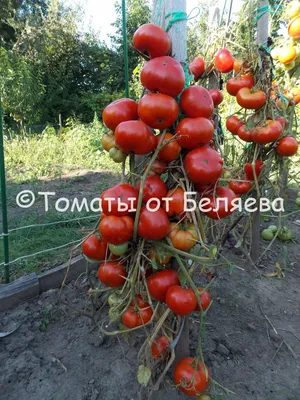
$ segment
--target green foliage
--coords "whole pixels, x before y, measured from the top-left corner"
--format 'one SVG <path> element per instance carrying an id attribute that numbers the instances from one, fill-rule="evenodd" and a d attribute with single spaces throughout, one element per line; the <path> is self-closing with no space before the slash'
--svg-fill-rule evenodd
<path id="1" fill-rule="evenodd" d="M 8 179 L 17 182 L 21 182 L 45 178 L 52 178 L 68 172 L 74 169 L 97 169 L 101 168 L 118 172 L 120 171 L 120 166 L 118 166 L 109 158 L 108 153 L 104 152 L 101 145 L 101 137 L 103 133 L 103 127 L 97 120 L 85 126 L 71 119 L 67 121 L 67 126 L 60 134 L 56 134 L 55 130 L 51 127 L 47 127 L 42 134 L 25 136 L 25 134 L 8 139 L 5 139 L 5 155 Z"/>

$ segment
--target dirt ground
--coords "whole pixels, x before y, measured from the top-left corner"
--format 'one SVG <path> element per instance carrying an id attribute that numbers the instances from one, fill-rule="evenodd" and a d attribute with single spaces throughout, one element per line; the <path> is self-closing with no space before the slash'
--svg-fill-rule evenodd
<path id="1" fill-rule="evenodd" d="M 282 258 L 282 243 L 276 240 L 274 246 L 261 262 L 258 274 L 238 249 L 226 249 L 226 257 L 245 270 L 222 268 L 216 271 L 217 276 L 210 290 L 213 302 L 206 319 L 204 346 L 204 357 L 214 379 L 236 394 L 215 395 L 214 399 L 234 400 L 300 400 L 300 248 L 297 242 L 287 242 L 287 257 Z M 136 379 L 137 364 L 136 357 L 144 338 L 142 331 L 133 335 L 127 341 L 122 337 L 101 337 L 93 327 L 90 319 L 75 312 L 73 308 L 83 310 L 88 286 L 87 278 L 82 276 L 63 290 L 63 298 L 71 307 L 57 303 L 59 289 L 47 291 L 37 298 L 12 310 L 0 314 L 0 333 L 19 327 L 13 334 L 0 340 L 0 400 L 135 400 L 148 398 L 144 391 L 141 395 Z M 171 388 L 172 379 L 169 374 L 162 390 L 151 395 L 152 400 L 171 400 L 188 398 Z M 199 320 L 196 313 L 190 317 L 191 341 L 191 355 L 195 352 Z M 263 274 L 274 272 L 276 260 L 284 270 L 284 278 L 264 277 Z M 293 216 L 289 222 L 295 238 L 299 237 L 300 229 L 295 223 L 298 217 Z M 49 321 L 45 333 L 39 330 L 46 317 Z M 202 285 L 207 282 L 196 272 Z M 221 389 L 215 388 L 214 393 L 222 393 Z M 262 250 L 268 242 L 261 242 Z"/>

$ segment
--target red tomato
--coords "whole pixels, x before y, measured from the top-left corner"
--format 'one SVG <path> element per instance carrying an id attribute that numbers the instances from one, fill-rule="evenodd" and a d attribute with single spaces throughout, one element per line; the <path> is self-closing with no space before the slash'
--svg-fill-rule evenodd
<path id="1" fill-rule="evenodd" d="M 193 76 L 194 74 L 194 80 L 197 81 L 205 71 L 205 63 L 202 57 L 196 57 L 193 61 L 189 66 L 189 71 Z"/>
<path id="2" fill-rule="evenodd" d="M 178 143 L 183 147 L 189 149 L 194 149 L 203 146 L 207 144 L 212 140 L 214 132 L 214 126 L 212 122 L 208 119 L 201 117 L 196 118 L 186 118 L 181 121 L 178 125 L 176 129 L 176 134 L 179 138 L 178 139 Z"/>
<path id="3" fill-rule="evenodd" d="M 178 272 L 172 269 L 166 269 L 155 273 L 148 278 L 147 284 L 151 297 L 160 302 L 165 302 L 167 292 L 170 287 L 175 285 L 179 285 Z"/>
<path id="4" fill-rule="evenodd" d="M 223 73 L 227 73 L 233 70 L 233 67 L 235 59 L 232 55 L 230 51 L 227 49 L 221 49 L 216 53 L 215 58 L 215 66 L 219 71 Z"/>
<path id="5" fill-rule="evenodd" d="M 243 88 L 238 91 L 238 92 L 236 96 L 237 103 L 242 107 L 246 109 L 255 109 L 255 110 L 260 108 L 265 104 L 267 100 L 267 96 L 262 90 L 258 90 L 254 92 L 250 91 L 252 90 L 248 88 Z"/>
<path id="6" fill-rule="evenodd" d="M 178 142 L 178 140 L 174 139 L 174 140 L 166 145 L 158 154 L 158 158 L 159 158 L 164 161 L 170 162 L 176 160 L 179 156 L 182 149 Z M 167 141 L 171 140 L 175 136 L 170 133 L 166 133 L 164 139 L 162 143 L 163 144 Z M 161 135 L 156 136 L 157 143 L 157 147 L 160 141 Z"/>
<path id="7" fill-rule="evenodd" d="M 153 151 L 155 147 L 156 143 L 156 139 L 153 133 L 149 129 L 145 123 L 141 121 L 127 121 L 119 124 L 115 131 L 115 143 L 121 150 L 127 154 L 137 154 L 142 155 L 147 154 Z"/>
<path id="8" fill-rule="evenodd" d="M 176 101 L 173 97 L 163 94 L 157 93 L 150 93 L 143 96 L 140 101 L 138 107 L 138 114 L 141 120 L 147 124 L 151 128 L 163 130 L 169 127 L 176 121 L 178 117 L 179 109 L 178 105 Z"/>
<path id="9" fill-rule="evenodd" d="M 209 293 L 208 291 L 204 291 L 200 296 L 200 301 L 203 312 L 204 311 L 208 308 L 211 302 L 211 298 Z M 200 306 L 199 308 L 198 301 L 195 310 L 196 311 L 200 311 Z M 204 290 L 203 288 L 198 288 L 198 289 L 200 292 Z"/>
<path id="10" fill-rule="evenodd" d="M 167 189 L 165 184 L 161 178 L 153 175 L 146 178 L 143 190 L 143 202 L 146 204 L 148 200 L 152 198 L 156 198 L 160 200 L 164 197 L 165 197 L 167 193 Z M 140 181 L 137 186 L 137 189 L 139 192 L 140 188 Z"/>
<path id="11" fill-rule="evenodd" d="M 99 239 L 95 234 L 91 234 L 82 244 L 82 251 L 85 256 L 91 259 L 96 260 L 102 260 L 106 259 L 109 254 L 108 245 L 108 243 L 104 240 Z"/>
<path id="12" fill-rule="evenodd" d="M 169 341 L 167 337 L 165 336 L 160 336 L 156 341 L 152 343 L 151 347 L 151 351 L 153 359 L 156 360 L 160 360 L 163 362 L 167 357 L 170 351 L 169 346 Z"/>
<path id="13" fill-rule="evenodd" d="M 122 263 L 115 261 L 111 261 L 109 262 L 105 262 L 100 264 L 98 271 L 98 279 L 107 286 L 109 287 L 113 287 L 115 288 L 123 286 L 126 280 L 127 274 L 125 267 Z"/>
<path id="14" fill-rule="evenodd" d="M 282 125 L 283 129 L 287 127 L 289 125 L 289 121 L 285 118 L 282 116 L 278 116 L 274 119 Z"/>
<path id="15" fill-rule="evenodd" d="M 140 214 L 138 228 L 138 235 L 147 240 L 159 240 L 167 236 L 169 230 L 170 224 L 166 213 L 161 207 L 156 211 L 151 211 L 144 207 L 143 207 Z"/>
<path id="16" fill-rule="evenodd" d="M 214 190 L 215 186 L 216 186 L 216 182 L 212 182 L 211 184 L 206 184 L 206 185 L 198 183 L 194 183 L 194 188 L 197 192 L 202 193 L 208 193 Z"/>
<path id="17" fill-rule="evenodd" d="M 117 245 L 124 243 L 128 241 L 132 238 L 134 222 L 132 218 L 128 216 L 119 217 L 117 216 L 108 216 L 100 222 L 99 228 L 101 235 L 107 242 L 112 244 Z"/>
<path id="18" fill-rule="evenodd" d="M 136 301 L 137 305 L 133 300 L 127 309 L 122 316 L 122 322 L 126 327 L 131 329 L 145 324 L 149 322 L 152 318 L 153 312 L 148 302 L 144 301 L 141 295 L 136 295 Z"/>
<path id="19" fill-rule="evenodd" d="M 254 173 L 251 162 L 244 165 L 244 171 L 246 175 L 247 179 L 252 181 L 256 178 L 254 178 Z M 262 161 L 258 160 L 256 160 L 255 163 L 255 171 L 257 178 L 258 178 L 263 168 L 264 164 Z"/>
<path id="20" fill-rule="evenodd" d="M 175 285 L 170 287 L 167 291 L 166 296 L 166 302 L 169 308 L 175 313 L 181 316 L 187 315 L 194 311 L 197 304 L 197 300 L 193 290 L 191 289 L 185 289 L 177 285 Z"/>
<path id="21" fill-rule="evenodd" d="M 279 122 L 271 120 L 267 120 L 266 122 L 266 126 L 261 127 L 257 127 L 253 129 L 252 137 L 254 142 L 257 143 L 262 144 L 266 144 L 274 142 L 281 136 L 282 132 L 282 126 Z"/>
<path id="22" fill-rule="evenodd" d="M 166 56 L 170 53 L 171 47 L 171 41 L 169 35 L 160 27 L 154 24 L 144 24 L 137 29 L 133 36 L 133 47 L 143 53 L 150 56 L 152 58 Z"/>
<path id="23" fill-rule="evenodd" d="M 221 91 L 219 90 L 214 89 L 210 89 L 209 92 L 212 98 L 214 105 L 215 108 L 222 103 L 223 99 L 223 95 Z"/>
<path id="24" fill-rule="evenodd" d="M 138 107 L 137 103 L 133 100 L 127 98 L 123 98 L 115 101 L 108 105 L 104 110 L 102 114 L 103 121 L 106 126 L 113 131 L 115 130 L 119 123 L 126 121 L 138 119 L 137 111 Z"/>
<path id="25" fill-rule="evenodd" d="M 165 162 L 161 160 L 156 159 L 152 165 L 149 174 L 156 175 L 161 175 L 166 172 L 168 164 Z M 147 168 L 148 164 L 146 164 L 145 166 L 145 170 Z"/>
<path id="26" fill-rule="evenodd" d="M 193 118 L 200 117 L 209 118 L 212 116 L 214 109 L 214 104 L 211 96 L 209 92 L 202 86 L 194 85 L 184 90 L 180 98 L 180 106 L 183 112 L 189 117 Z"/>
<path id="27" fill-rule="evenodd" d="M 252 129 L 248 130 L 247 131 L 246 124 L 243 124 L 238 130 L 238 134 L 239 138 L 246 142 L 253 142 L 253 131 Z"/>
<path id="28" fill-rule="evenodd" d="M 102 193 L 100 197 L 102 210 L 106 216 L 112 215 L 119 216 L 124 216 L 129 214 L 128 210 L 122 211 L 119 205 L 120 202 L 127 205 L 128 209 L 136 208 L 137 203 L 138 193 L 136 189 L 132 186 L 128 184 L 122 183 L 124 184 L 119 184 L 106 190 Z M 108 200 L 111 198 L 112 200 Z M 133 199 L 132 201 L 129 199 Z"/>
<path id="29" fill-rule="evenodd" d="M 236 96 L 239 90 L 246 87 L 247 88 L 252 89 L 254 85 L 254 79 L 252 75 L 243 75 L 240 77 L 230 78 L 227 83 L 226 86 L 227 91 L 230 95 L 235 96 Z"/>
<path id="30" fill-rule="evenodd" d="M 230 181 L 229 184 L 229 188 L 236 194 L 245 194 L 249 192 L 252 188 L 252 184 L 250 182 L 246 181 Z"/>
<path id="31" fill-rule="evenodd" d="M 239 128 L 244 125 L 246 124 L 240 120 L 237 116 L 234 115 L 230 117 L 226 120 L 226 127 L 233 135 L 237 135 L 238 133 Z"/>
<path id="32" fill-rule="evenodd" d="M 169 56 L 155 58 L 147 62 L 142 71 L 140 75 L 140 79 L 143 86 L 147 89 L 152 92 L 158 92 L 174 97 L 178 96 L 184 88 L 185 82 L 185 74 L 180 62 Z"/>
<path id="33" fill-rule="evenodd" d="M 214 182 L 221 176 L 222 172 L 223 161 L 217 151 L 211 148 L 207 147 L 195 149 L 187 153 L 185 160 L 185 165 L 187 174 L 191 181 L 196 182 L 203 184 L 209 184 Z"/>
<path id="34" fill-rule="evenodd" d="M 172 199 L 168 202 L 165 201 L 163 204 L 163 209 L 167 212 L 167 216 L 172 217 L 181 215 L 184 211 L 184 191 L 182 188 L 178 187 L 179 188 L 169 190 L 167 193 L 166 198 Z M 168 208 L 167 206 L 168 203 Z"/>
<path id="35" fill-rule="evenodd" d="M 232 207 L 232 202 L 236 197 L 235 193 L 227 187 L 217 187 L 212 195 L 209 195 L 210 203 L 204 208 L 211 208 L 211 211 L 203 211 L 208 217 L 215 220 L 222 219 L 228 216 L 232 213 L 230 210 Z M 217 200 L 219 198 L 225 199 L 218 203 Z M 215 210 L 217 206 L 218 206 L 218 210 Z"/>
<path id="36" fill-rule="evenodd" d="M 285 137 L 279 140 L 279 141 L 276 148 L 277 155 L 278 154 L 283 157 L 287 157 L 292 156 L 296 154 L 298 150 L 298 144 L 297 140 L 293 137 L 289 136 L 290 137 Z"/>
<path id="37" fill-rule="evenodd" d="M 196 396 L 201 394 L 205 392 L 208 387 L 209 383 L 209 379 L 206 375 L 206 370 L 208 375 L 209 373 L 207 367 L 203 365 L 202 361 L 200 361 L 195 358 L 188 357 L 179 361 L 176 366 L 174 370 L 174 381 L 177 386 L 179 390 L 183 392 L 189 396 Z"/>

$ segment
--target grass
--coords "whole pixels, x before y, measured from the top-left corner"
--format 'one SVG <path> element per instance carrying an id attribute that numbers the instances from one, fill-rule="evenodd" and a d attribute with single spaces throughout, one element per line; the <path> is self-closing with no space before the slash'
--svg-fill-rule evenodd
<path id="1" fill-rule="evenodd" d="M 27 228 L 11 232 L 9 238 L 10 261 L 12 260 L 82 239 L 92 228 L 96 221 L 97 214 L 86 210 L 60 213 L 54 209 L 55 200 L 49 202 L 50 206 L 48 213 L 44 211 L 44 200 L 42 196 L 37 196 L 38 191 L 51 191 L 56 192 L 58 197 L 67 197 L 71 200 L 76 197 L 81 198 L 86 197 L 88 201 L 100 195 L 103 190 L 119 181 L 120 165 L 113 162 L 103 150 L 101 144 L 101 138 L 104 128 L 96 119 L 92 124 L 82 125 L 71 120 L 63 130 L 57 133 L 51 128 L 46 128 L 41 134 L 29 135 L 25 134 L 17 136 L 10 132 L 5 136 L 5 155 L 7 182 L 8 221 L 10 230 L 18 227 L 36 224 L 45 224 L 57 221 L 63 222 L 55 225 Z M 54 266 L 59 265 L 67 261 L 71 249 L 76 243 L 63 248 L 20 260 L 10 265 L 11 281 L 25 274 L 33 272 L 39 273 Z M 28 209 L 21 209 L 16 204 L 16 194 L 25 189 L 31 189 L 36 195 L 36 201 L 33 207 Z M 91 175 L 73 176 L 68 177 L 67 174 L 75 170 L 103 170 L 103 173 Z M 4 259 L 2 240 L 0 240 L 0 264 Z M 4 277 L 4 270 L 0 267 L 0 282 Z M 92 215 L 95 218 L 78 220 L 75 219 Z"/>

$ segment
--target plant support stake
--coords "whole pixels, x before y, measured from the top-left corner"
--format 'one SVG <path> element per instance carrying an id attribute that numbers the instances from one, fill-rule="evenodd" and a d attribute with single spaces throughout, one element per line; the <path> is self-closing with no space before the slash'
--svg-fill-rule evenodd
<path id="1" fill-rule="evenodd" d="M 127 35 L 126 10 L 126 0 L 122 0 L 122 12 L 123 32 L 123 41 L 124 61 L 125 81 L 125 97 L 129 98 L 129 78 L 128 59 L 128 50 Z"/>
<path id="2" fill-rule="evenodd" d="M 6 187 L 5 168 L 4 155 L 3 132 L 2 116 L 2 112 L 1 97 L 0 99 L 0 179 L 1 191 L 2 213 L 2 227 L 3 227 L 2 231 L 4 251 L 4 260 L 5 278 L 5 282 L 9 284 L 9 251 L 8 232 L 7 209 Z"/>

